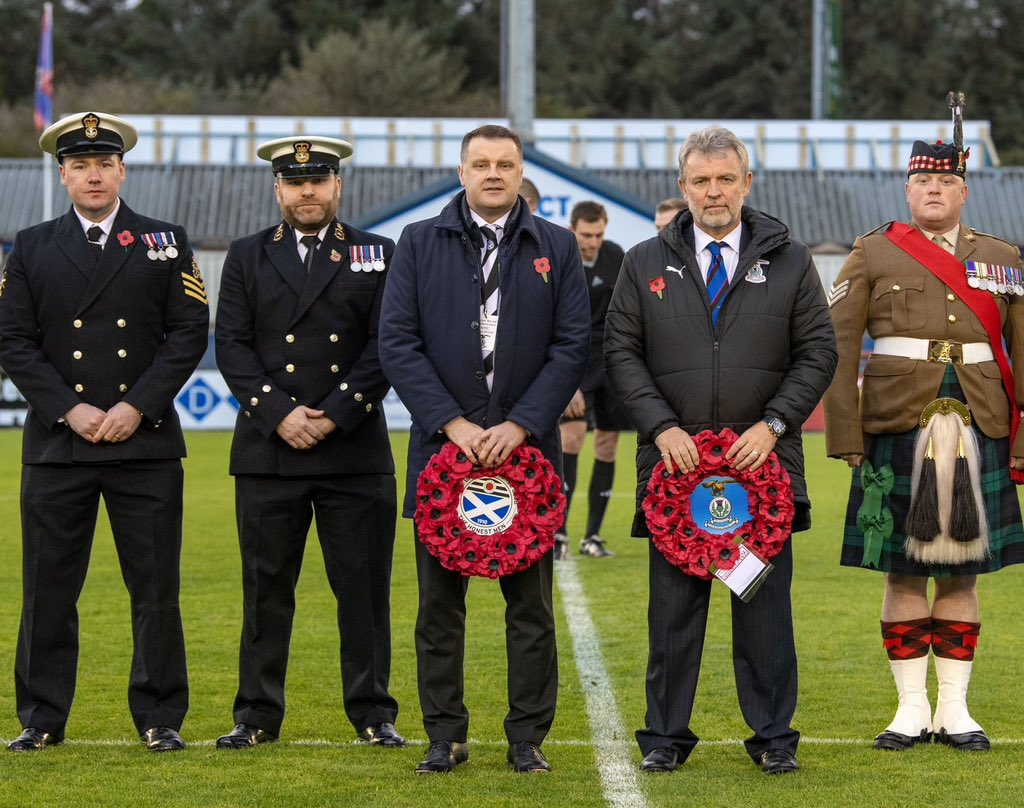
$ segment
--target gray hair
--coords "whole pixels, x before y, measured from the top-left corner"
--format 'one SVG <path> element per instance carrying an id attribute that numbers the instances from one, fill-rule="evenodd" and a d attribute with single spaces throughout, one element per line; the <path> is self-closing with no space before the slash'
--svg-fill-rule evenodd
<path id="1" fill-rule="evenodd" d="M 704 156 L 727 156 L 730 151 L 734 152 L 740 159 L 742 176 L 746 177 L 749 171 L 749 154 L 744 144 L 732 131 L 720 126 L 712 126 L 704 129 L 695 131 L 690 134 L 680 148 L 678 156 L 679 170 L 679 179 L 685 182 L 685 166 L 690 156 L 695 153 Z"/>

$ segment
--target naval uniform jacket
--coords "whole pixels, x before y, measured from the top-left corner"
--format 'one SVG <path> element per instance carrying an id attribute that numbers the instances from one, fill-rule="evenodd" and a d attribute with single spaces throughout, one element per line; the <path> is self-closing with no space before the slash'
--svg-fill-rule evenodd
<path id="1" fill-rule="evenodd" d="M 924 407 L 935 398 L 948 365 L 888 355 L 871 355 L 864 370 L 863 390 L 859 392 L 857 384 L 864 331 L 874 338 L 891 336 L 988 344 L 986 331 L 967 305 L 925 267 L 887 239 L 887 225 L 858 239 L 829 294 L 839 349 L 839 363 L 835 378 L 824 399 L 827 454 L 833 456 L 864 453 L 864 434 L 902 433 L 914 428 Z M 1009 436 L 1010 410 L 996 361 L 953 366 L 979 430 L 992 439 Z M 961 224 L 954 256 L 959 262 L 974 261 L 1019 268 L 1022 262 L 1018 248 L 997 238 L 974 231 Z M 1024 402 L 1024 371 L 1017 364 L 1024 355 L 1024 298 L 1009 294 L 994 294 L 1009 355 L 1014 359 L 1016 406 Z M 1024 456 L 1024 430 L 1020 430 L 1010 452 L 1014 456 Z"/>
<path id="2" fill-rule="evenodd" d="M 217 364 L 240 406 L 231 449 L 230 473 L 299 476 L 395 473 L 382 402 L 389 388 L 378 359 L 377 328 L 385 281 L 394 248 L 393 241 L 335 221 L 327 230 L 307 276 L 292 230 L 283 223 L 232 242 L 224 263 L 216 320 Z M 295 450 L 276 434 L 276 427 L 298 404 L 323 411 L 338 427 L 327 439 L 306 450 Z M 384 254 L 383 262 L 365 272 L 362 266 L 370 251 L 357 249 L 371 244 Z"/>
<path id="3" fill-rule="evenodd" d="M 5 269 L 0 296 L 0 364 L 30 405 L 23 433 L 23 463 L 29 464 L 171 459 L 185 456 L 185 444 L 173 400 L 194 370 L 207 347 L 209 314 L 204 284 L 183 228 L 136 214 L 122 201 L 98 264 L 73 208 L 63 216 L 19 232 Z M 140 427 L 128 441 L 92 444 L 78 436 L 62 421 L 65 414 L 82 401 L 106 411 L 122 400 L 144 414 Z M 149 258 L 142 234 L 173 233 L 178 255 L 164 261 Z"/>
<path id="4" fill-rule="evenodd" d="M 588 354 L 590 306 L 579 250 L 572 232 L 531 215 L 521 199 L 508 222 L 519 221 L 499 242 L 500 302 L 492 391 L 488 389 L 482 361 L 480 335 L 481 277 L 480 252 L 463 206 L 464 192 L 457 194 L 437 217 L 406 226 L 396 249 L 382 308 L 380 350 L 382 363 L 390 381 L 412 415 L 404 515 L 414 516 L 416 480 L 430 458 L 448 441 L 441 427 L 460 416 L 486 429 L 510 419 L 531 433 L 526 442 L 539 448 L 560 474 L 561 456 L 558 420 L 582 380 Z"/>

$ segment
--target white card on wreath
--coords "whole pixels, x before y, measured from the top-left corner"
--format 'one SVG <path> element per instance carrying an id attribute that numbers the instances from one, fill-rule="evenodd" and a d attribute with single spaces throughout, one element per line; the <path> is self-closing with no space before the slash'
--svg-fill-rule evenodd
<path id="1" fill-rule="evenodd" d="M 712 566 L 712 573 L 744 602 L 750 602 L 767 576 L 773 569 L 773 565 L 761 557 L 744 543 L 738 544 L 739 558 L 731 569 L 722 569 Z"/>

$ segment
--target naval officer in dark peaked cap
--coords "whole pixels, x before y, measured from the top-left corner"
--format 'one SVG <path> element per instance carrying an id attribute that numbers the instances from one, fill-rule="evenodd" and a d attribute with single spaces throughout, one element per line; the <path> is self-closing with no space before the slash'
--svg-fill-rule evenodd
<path id="1" fill-rule="evenodd" d="M 77 600 L 86 576 L 100 497 L 104 500 L 131 604 L 134 651 L 128 688 L 129 708 L 143 743 L 154 753 L 185 748 L 179 730 L 188 708 L 188 686 L 179 597 L 184 439 L 173 401 L 208 347 L 208 305 L 202 277 L 183 228 L 135 214 L 118 196 L 126 175 L 123 154 L 135 145 L 138 132 L 125 120 L 93 111 L 68 116 L 42 132 L 40 147 L 55 156 L 73 207 L 63 216 L 19 232 L 0 284 L 0 363 L 30 405 L 23 432 L 21 510 L 23 541 L 23 609 L 15 665 L 17 711 L 24 732 L 8 746 L 13 751 L 34 751 L 62 742 L 75 687 L 78 658 Z"/>
<path id="2" fill-rule="evenodd" d="M 230 472 L 235 477 L 236 511 L 242 560 L 244 609 L 234 730 L 217 740 L 217 747 L 241 750 L 279 737 L 285 711 L 285 681 L 298 577 L 311 520 L 314 515 L 328 580 L 336 597 L 344 709 L 359 738 L 372 746 L 401 747 L 406 743 L 393 727 L 399 707 L 389 692 L 391 649 L 389 600 L 396 513 L 395 471 L 382 404 L 389 387 L 378 360 L 377 328 L 387 269 L 395 245 L 391 240 L 358 230 L 335 219 L 341 195 L 340 160 L 353 152 L 348 142 L 324 137 L 291 137 L 262 144 L 256 153 L 271 163 L 283 222 L 232 243 L 225 261 L 215 322 L 218 367 L 240 405 L 231 451 Z"/>

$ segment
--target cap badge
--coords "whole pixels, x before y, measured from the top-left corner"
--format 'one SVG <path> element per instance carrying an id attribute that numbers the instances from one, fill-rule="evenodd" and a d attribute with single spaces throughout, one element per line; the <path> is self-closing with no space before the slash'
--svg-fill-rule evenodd
<path id="1" fill-rule="evenodd" d="M 302 164 L 309 162 L 310 158 L 310 152 L 311 144 L 307 142 L 296 142 L 294 145 L 295 157 L 297 163 Z"/>
<path id="2" fill-rule="evenodd" d="M 90 113 L 82 118 L 82 123 L 85 128 L 85 134 L 86 138 L 93 140 L 97 138 L 99 134 L 99 130 L 98 129 L 100 121 L 98 117 L 92 113 Z"/>

